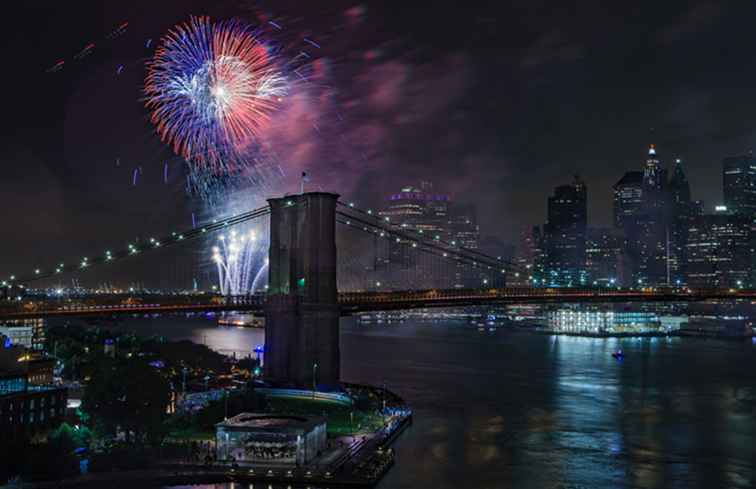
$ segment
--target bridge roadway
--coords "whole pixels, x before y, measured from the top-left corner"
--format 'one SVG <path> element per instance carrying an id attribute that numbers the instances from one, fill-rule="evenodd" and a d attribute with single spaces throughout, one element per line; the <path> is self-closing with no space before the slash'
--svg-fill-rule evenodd
<path id="1" fill-rule="evenodd" d="M 694 302 L 710 300 L 756 300 L 756 290 L 663 288 L 638 290 L 593 289 L 502 288 L 485 289 L 465 289 L 371 292 L 339 292 L 339 305 L 342 317 L 363 312 L 390 310 L 457 307 L 499 304 L 612 303 L 623 302 Z M 13 320 L 60 317 L 112 316 L 121 315 L 235 311 L 242 312 L 263 313 L 266 299 L 264 294 L 226 297 L 214 295 L 162 295 L 158 296 L 98 295 L 75 299 L 57 300 L 47 299 L 39 301 L 29 300 L 19 303 L 0 304 L 0 320 Z"/>

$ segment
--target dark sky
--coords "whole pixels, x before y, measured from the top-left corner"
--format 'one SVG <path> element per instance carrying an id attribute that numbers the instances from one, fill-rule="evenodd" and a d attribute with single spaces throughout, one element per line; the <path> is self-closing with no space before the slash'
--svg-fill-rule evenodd
<path id="1" fill-rule="evenodd" d="M 581 173 L 589 188 L 589 221 L 595 225 L 608 225 L 611 213 L 611 186 L 625 171 L 641 167 L 647 144 L 654 141 L 665 164 L 681 156 L 691 181 L 693 197 L 705 200 L 709 208 L 721 199 L 721 158 L 751 149 L 756 125 L 755 5 L 750 2 L 574 2 L 528 0 L 508 2 L 346 2 L 138 1 L 23 2 L 27 6 L 6 10 L 3 35 L 4 138 L 0 139 L 2 219 L 6 226 L 0 244 L 0 270 L 14 272 L 111 247 L 136 237 L 189 226 L 191 211 L 202 207 L 185 196 L 181 164 L 155 135 L 140 99 L 145 59 L 152 53 L 144 44 L 195 13 L 219 18 L 265 14 L 286 25 L 291 38 L 310 36 L 321 44 L 319 67 L 329 87 L 282 119 L 275 142 L 292 187 L 301 168 L 312 174 L 313 184 L 371 205 L 401 185 L 431 179 L 438 189 L 477 206 L 483 232 L 514 242 L 520 225 L 544 222 L 546 197 L 552 188 Z M 124 20 L 130 23 L 125 34 L 109 41 L 105 36 Z M 77 62 L 72 57 L 90 41 L 97 43 L 92 54 Z M 59 59 L 66 59 L 66 68 L 57 74 L 44 72 Z M 163 182 L 163 163 L 172 165 L 168 184 Z M 141 167 L 137 186 L 132 185 L 133 169 Z M 323 124 L 320 131 L 312 131 L 313 120 Z M 342 124 L 328 124 L 337 116 Z"/>

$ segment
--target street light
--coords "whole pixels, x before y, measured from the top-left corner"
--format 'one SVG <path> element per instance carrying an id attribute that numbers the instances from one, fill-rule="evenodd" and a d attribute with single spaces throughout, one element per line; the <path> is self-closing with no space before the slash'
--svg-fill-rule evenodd
<path id="1" fill-rule="evenodd" d="M 313 363 L 313 399 L 315 398 L 316 384 L 316 375 L 318 366 L 317 362 Z"/>

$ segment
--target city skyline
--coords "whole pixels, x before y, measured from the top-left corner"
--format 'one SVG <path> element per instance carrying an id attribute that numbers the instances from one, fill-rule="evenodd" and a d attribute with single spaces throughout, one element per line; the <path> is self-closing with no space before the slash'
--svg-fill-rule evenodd
<path id="1" fill-rule="evenodd" d="M 307 169 L 314 185 L 333 186 L 372 207 L 383 194 L 406 183 L 420 181 L 430 169 L 438 186 L 477 206 L 482 230 L 514 243 L 522 225 L 540 221 L 547 211 L 542 196 L 576 172 L 593 191 L 587 215 L 596 224 L 610 224 L 611 187 L 624 170 L 636 165 L 649 141 L 656 143 L 668 164 L 679 156 L 684 162 L 696 198 L 712 204 L 722 200 L 718 166 L 723 157 L 742 154 L 755 145 L 751 128 L 756 121 L 746 86 L 751 30 L 737 27 L 752 17 L 753 5 L 725 6 L 708 3 L 623 6 L 587 5 L 575 10 L 552 8 L 548 2 L 494 7 L 474 4 L 465 7 L 439 4 L 432 23 L 424 22 L 427 13 L 420 7 L 366 3 L 331 3 L 324 9 L 283 3 L 274 6 L 283 18 L 295 10 L 312 33 L 326 32 L 329 43 L 322 43 L 345 94 L 339 102 L 351 129 L 343 134 L 350 141 L 361 141 L 356 151 L 336 158 L 315 154 Z M 200 2 L 153 4 L 150 19 L 141 19 L 142 3 L 128 7 L 90 2 L 74 7 L 23 6 L 17 18 L 34 20 L 37 30 L 19 29 L 6 38 L 10 64 L 18 67 L 19 76 L 4 80 L 10 94 L 21 84 L 35 97 L 12 97 L 7 106 L 15 137 L 6 139 L 0 152 L 7 166 L 1 190 L 18 205 L 3 211 L 3 219 L 15 223 L 26 213 L 37 216 L 41 225 L 0 246 L 3 257 L 18 249 L 17 260 L 30 264 L 45 255 L 43 243 L 54 240 L 65 256 L 98 241 L 104 246 L 130 238 L 143 223 L 158 229 L 189 220 L 194 204 L 184 194 L 181 162 L 174 160 L 145 123 L 146 114 L 138 99 L 146 42 L 191 13 L 228 17 L 245 13 L 233 1 L 209 8 Z M 119 43 L 101 44 L 87 57 L 56 73 L 44 73 L 59 59 L 73 56 L 88 42 L 102 37 L 129 17 L 134 18 Z M 107 217 L 118 210 L 123 221 L 116 228 Z M 301 162 L 292 164 L 288 176 L 296 180 Z M 637 68 L 626 71 L 623 60 L 637 60 Z M 85 233 L 91 224 L 101 231 L 95 236 Z M 359 36 L 342 30 L 354 25 Z"/>
<path id="2" fill-rule="evenodd" d="M 629 2 L 532 0 L 487 1 L 302 0 L 78 0 L 74 2 L 11 2 L 5 6 L 3 136 L 0 140 L 0 217 L 5 225 L 0 250 L 0 484 L 18 486 L 303 487 L 414 489 L 597 487 L 756 487 L 756 388 L 756 156 L 756 99 L 753 95 L 756 2 L 682 0 Z"/>

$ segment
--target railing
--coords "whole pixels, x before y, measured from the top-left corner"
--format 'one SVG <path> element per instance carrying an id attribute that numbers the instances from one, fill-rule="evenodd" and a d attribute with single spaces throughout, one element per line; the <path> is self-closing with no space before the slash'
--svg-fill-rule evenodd
<path id="1" fill-rule="evenodd" d="M 100 314 L 159 313 L 213 311 L 226 311 L 238 308 L 246 310 L 255 309 L 261 309 L 265 303 L 265 296 L 260 294 L 245 296 L 209 296 L 206 301 L 197 301 L 197 297 L 189 296 L 180 296 L 160 297 L 161 302 L 139 302 L 142 298 L 130 298 L 128 302 L 122 302 L 110 304 L 95 303 L 70 303 L 62 301 L 45 301 L 25 303 L 20 306 L 0 307 L 0 317 L 7 319 L 22 319 L 39 317 L 60 316 L 95 315 Z M 109 300 L 120 300 L 115 297 Z M 105 297 L 97 300 L 107 300 Z M 174 303 L 164 303 L 172 300 Z"/>
<path id="2" fill-rule="evenodd" d="M 553 300 L 626 300 L 641 301 L 645 300 L 684 301 L 691 301 L 713 299 L 756 299 L 756 291 L 751 290 L 708 288 L 704 289 L 672 288 L 658 288 L 638 290 L 584 288 L 535 288 L 509 287 L 503 288 L 469 289 L 431 289 L 419 291 L 363 292 L 339 293 L 339 301 L 342 306 L 369 304 L 425 303 L 474 300 L 485 301 L 529 299 L 546 301 Z"/>
<path id="3" fill-rule="evenodd" d="M 338 301 L 343 313 L 371 310 L 434 307 L 448 307 L 500 302 L 510 303 L 525 302 L 600 302 L 645 301 L 688 302 L 719 299 L 756 300 L 756 290 L 709 288 L 658 288 L 638 290 L 599 289 L 533 288 L 508 287 L 503 288 L 469 289 L 434 289 L 411 291 L 363 292 L 339 292 Z M 127 299 L 118 303 L 106 304 L 95 302 L 109 300 L 105 297 L 89 299 L 90 303 L 70 303 L 48 300 L 4 307 L 0 306 L 0 319 L 25 319 L 58 316 L 165 313 L 262 310 L 267 302 L 266 294 L 256 294 L 244 296 L 208 296 L 198 302 L 197 296 L 162 296 L 156 299 L 148 297 Z M 123 300 L 113 296 L 110 300 Z M 146 304 L 138 300 L 150 300 Z"/>

